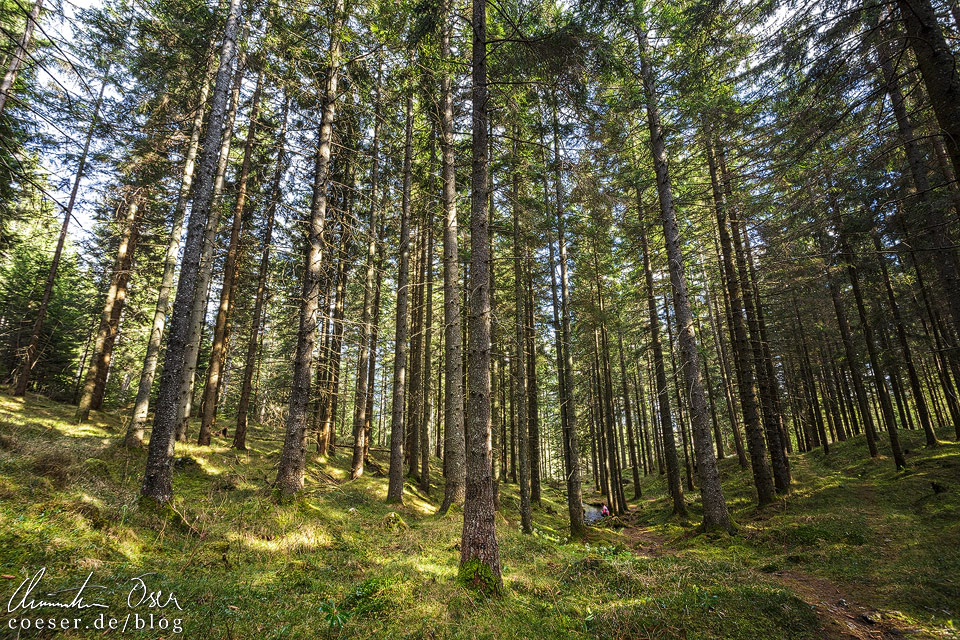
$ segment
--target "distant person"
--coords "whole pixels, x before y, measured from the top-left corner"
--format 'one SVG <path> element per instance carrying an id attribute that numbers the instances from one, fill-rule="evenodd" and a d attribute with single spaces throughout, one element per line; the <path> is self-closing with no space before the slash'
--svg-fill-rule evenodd
<path id="1" fill-rule="evenodd" d="M 603 517 L 607 517 L 611 514 L 606 504 L 602 504 L 601 512 L 601 516 Z"/>

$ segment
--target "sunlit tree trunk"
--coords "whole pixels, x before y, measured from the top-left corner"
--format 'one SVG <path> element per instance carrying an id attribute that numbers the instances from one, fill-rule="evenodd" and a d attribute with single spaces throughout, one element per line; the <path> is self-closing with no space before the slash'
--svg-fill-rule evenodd
<path id="1" fill-rule="evenodd" d="M 26 19 L 23 32 L 9 61 L 7 69 L 0 83 L 0 114 L 3 113 L 6 103 L 12 91 L 20 67 L 27 56 L 33 40 L 33 32 L 43 7 L 43 0 L 36 0 Z"/>
<path id="2" fill-rule="evenodd" d="M 188 224 L 187 239 L 184 246 L 182 265 L 172 312 L 168 341 L 141 492 L 143 496 L 161 503 L 167 503 L 173 498 L 172 477 L 172 460 L 186 344 L 189 337 L 189 314 L 197 289 L 204 230 L 214 202 L 214 182 L 230 91 L 231 69 L 236 50 L 236 43 L 242 0 L 231 0 L 214 88 L 210 113 L 199 169 L 199 179 Z"/>
<path id="3" fill-rule="evenodd" d="M 512 368 L 514 383 L 513 403 L 516 407 L 516 413 L 519 455 L 518 460 L 521 530 L 525 533 L 532 533 L 532 517 L 530 491 L 530 468 L 532 460 L 529 454 L 528 397 L 528 363 L 527 343 L 525 325 L 527 316 L 525 288 L 523 282 L 523 270 L 522 258 L 525 253 L 522 243 L 520 220 L 520 170 L 514 165 L 512 173 L 513 243 L 514 300 L 515 304 L 514 325 L 514 358 L 515 364 Z M 516 142 L 514 142 L 514 157 L 517 153 Z"/>
<path id="4" fill-rule="evenodd" d="M 707 131 L 707 158 L 713 192 L 714 204 L 722 258 L 722 268 L 730 303 L 731 337 L 740 395 L 740 401 L 754 481 L 759 503 L 762 506 L 775 501 L 775 488 L 770 466 L 767 457 L 767 447 L 761 427 L 754 373 L 750 357 L 750 346 L 743 314 L 744 304 L 743 292 L 734 263 L 733 245 L 727 213 L 726 195 L 720 183 L 719 170 L 711 132 Z"/>
<path id="5" fill-rule="evenodd" d="M 186 210 L 189 199 L 209 91 L 216 68 L 212 54 L 208 60 L 206 72 L 202 83 L 193 118 L 190 141 L 186 150 L 179 192 L 164 258 L 164 263 L 155 310 L 132 416 L 125 439 L 125 447 L 141 447 L 148 415 L 150 397 L 158 363 L 160 349 L 170 303 L 170 295 L 173 290 L 177 262 Z"/>
<path id="6" fill-rule="evenodd" d="M 660 331 L 660 322 L 657 307 L 645 220 L 641 197 L 638 191 L 637 197 L 640 228 L 641 250 L 643 254 L 643 264 L 648 306 L 648 318 L 650 326 L 650 339 L 654 367 L 662 457 L 666 471 L 668 492 L 672 500 L 674 514 L 686 518 L 687 511 L 683 495 L 673 427 L 671 416 Z"/>
<path id="7" fill-rule="evenodd" d="M 315 164 L 311 211 L 308 225 L 307 242 L 296 349 L 288 413 L 285 425 L 285 435 L 275 483 L 281 495 L 290 496 L 299 493 L 303 486 L 307 413 L 312 378 L 313 356 L 318 318 L 321 279 L 323 268 L 324 248 L 323 243 L 327 214 L 327 188 L 340 66 L 340 33 L 344 20 L 344 0 L 335 0 L 328 55 L 328 71 L 324 91 Z"/>
<path id="8" fill-rule="evenodd" d="M 459 503 L 464 500 L 465 480 L 464 392 L 462 373 L 463 364 L 459 272 L 458 231 L 455 177 L 453 92 L 451 72 L 445 70 L 441 79 L 440 131 L 443 225 L 444 374 L 443 471 L 445 482 L 444 498 L 438 513 L 444 514 L 452 504 Z M 448 63 L 452 57 L 451 46 L 452 21 L 451 0 L 442 0 L 441 57 Z"/>
<path id="9" fill-rule="evenodd" d="M 672 287 L 684 381 L 689 398 L 691 427 L 697 464 L 704 515 L 701 526 L 704 530 L 730 529 L 731 525 L 721 486 L 712 442 L 696 337 L 694 333 L 692 316 L 684 272 L 683 256 L 680 244 L 680 233 L 676 218 L 654 76 L 648 57 L 647 33 L 638 31 L 642 72 L 648 122 L 651 139 L 651 149 L 657 183 L 670 278 Z"/>
<path id="10" fill-rule="evenodd" d="M 263 85 L 263 73 L 261 70 L 251 102 L 248 128 L 237 186 L 230 237 L 223 269 L 223 280 L 213 336 L 203 396 L 200 432 L 198 438 L 198 445 L 209 445 L 214 428 L 221 386 L 223 382 L 221 374 L 227 347 L 229 317 L 231 313 L 237 277 L 240 243 L 253 150 L 257 135 L 260 101 Z"/>
<path id="11" fill-rule="evenodd" d="M 490 267 L 488 189 L 488 104 L 486 28 L 486 0 L 474 0 L 472 11 L 472 127 L 471 244 L 468 348 L 469 352 L 469 398 L 465 430 L 466 456 L 466 485 L 459 575 L 460 580 L 486 593 L 501 594 L 503 590 L 498 543 L 496 535 L 490 444 L 490 305 L 489 272 Z"/>
<path id="12" fill-rule="evenodd" d="M 78 423 L 88 420 L 91 409 L 100 409 L 95 398 L 97 384 L 103 379 L 104 384 L 111 356 L 111 347 L 119 326 L 119 313 L 123 306 L 137 240 L 140 205 L 140 194 L 127 193 L 126 212 L 121 224 L 121 234 L 114 265 L 114 269 L 107 292 L 101 316 L 100 326 L 95 339 L 91 360 L 81 394 L 75 418 Z"/>
<path id="13" fill-rule="evenodd" d="M 399 271 L 397 279 L 396 322 L 394 362 L 389 481 L 387 503 L 402 503 L 405 432 L 405 418 L 404 413 L 406 401 L 409 320 L 408 315 L 410 280 L 410 244 L 412 165 L 413 97 L 408 93 L 406 100 L 405 148 L 403 163 L 403 187 L 399 247 Z"/>
<path id="14" fill-rule="evenodd" d="M 213 273 L 214 252 L 222 208 L 221 197 L 228 165 L 234 126 L 239 103 L 244 70 L 245 59 L 242 50 L 238 53 L 238 61 L 216 170 L 210 212 L 204 230 L 203 245 L 197 279 L 196 290 L 189 314 L 189 326 L 180 386 L 176 437 L 177 441 L 186 441 L 190 418 L 192 414 L 198 358 L 203 336 L 206 312 L 209 304 L 210 286 Z"/>
<path id="15" fill-rule="evenodd" d="M 369 370 L 372 366 L 371 353 L 373 349 L 373 332 L 372 317 L 374 313 L 373 306 L 376 296 L 377 236 L 378 226 L 377 211 L 379 204 L 379 154 L 381 119 L 380 115 L 379 90 L 375 89 L 375 120 L 374 124 L 370 176 L 370 209 L 368 223 L 368 240 L 361 321 L 361 334 L 353 420 L 353 452 L 351 476 L 354 480 L 363 474 L 368 435 L 366 431 L 368 396 L 374 392 L 370 386 Z"/>
<path id="16" fill-rule="evenodd" d="M 286 165 L 285 147 L 289 104 L 289 99 L 285 99 L 283 109 L 278 144 L 278 152 L 270 187 L 270 197 L 265 214 L 266 219 L 260 261 L 258 269 L 257 286 L 249 333 L 247 340 L 245 363 L 237 412 L 236 425 L 233 442 L 233 447 L 240 450 L 246 450 L 246 439 L 249 417 L 249 411 L 253 388 L 253 376 L 258 356 L 258 346 L 263 314 L 263 309 L 266 297 L 266 285 L 269 272 L 271 245 L 277 207 L 282 198 L 281 184 Z"/>

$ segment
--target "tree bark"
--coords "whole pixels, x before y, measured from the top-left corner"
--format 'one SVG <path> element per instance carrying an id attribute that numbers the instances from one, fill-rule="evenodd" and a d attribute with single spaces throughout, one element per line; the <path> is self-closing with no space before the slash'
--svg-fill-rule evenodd
<path id="1" fill-rule="evenodd" d="M 302 490 L 305 464 L 305 446 L 307 411 L 312 377 L 313 355 L 319 311 L 320 285 L 323 269 L 324 241 L 327 213 L 327 183 L 330 171 L 330 162 L 340 65 L 341 31 L 344 20 L 344 0 L 335 0 L 328 53 L 328 71 L 322 105 L 322 111 L 315 162 L 311 209 L 308 230 L 298 332 L 288 413 L 285 426 L 285 435 L 276 478 L 276 486 L 282 496 L 289 497 L 297 494 Z"/>
<path id="2" fill-rule="evenodd" d="M 915 127 L 908 114 L 906 103 L 899 84 L 887 44 L 878 45 L 878 55 L 885 85 L 897 123 L 900 140 L 906 156 L 918 209 L 917 221 L 923 230 L 919 235 L 925 248 L 930 250 L 933 264 L 938 274 L 954 323 L 955 330 L 960 334 L 960 263 L 942 207 L 930 201 L 931 186 L 928 177 L 928 168 L 922 151 L 917 142 Z M 953 122 L 954 133 L 944 128 L 955 171 L 958 163 L 957 148 L 960 141 L 950 135 L 960 135 L 960 124 Z M 921 51 L 932 51 L 937 47 L 932 43 L 916 42 L 917 34 L 910 31 L 910 23 L 915 22 L 907 18 L 908 38 L 919 60 Z M 955 58 L 951 57 L 955 85 L 952 99 L 960 102 L 960 83 L 956 81 Z M 908 11 L 907 5 L 926 5 L 925 0 L 900 0 L 901 13 Z M 954 103 L 955 117 L 960 118 L 960 108 Z M 934 15 L 932 27 L 940 30 Z M 935 103 L 934 107 L 939 119 L 940 114 Z M 929 96 L 934 99 L 932 89 Z"/>
<path id="3" fill-rule="evenodd" d="M 696 338 L 694 334 L 692 314 L 688 297 L 680 238 L 674 206 L 663 133 L 661 125 L 653 71 L 648 59 L 646 31 L 639 32 L 640 58 L 654 166 L 670 275 L 684 378 L 689 397 L 691 427 L 697 464 L 704 515 L 701 525 L 703 530 L 730 529 L 731 525 L 720 482 L 712 441 Z"/>
<path id="4" fill-rule="evenodd" d="M 19 69 L 27 55 L 32 42 L 33 32 L 43 6 L 43 0 L 37 0 L 26 18 L 23 32 L 14 52 L 11 57 L 6 71 L 0 83 L 0 114 L 2 114 L 6 103 L 12 91 Z"/>
<path id="5" fill-rule="evenodd" d="M 354 406 L 353 427 L 354 446 L 351 473 L 351 478 L 356 479 L 363 474 L 368 435 L 366 429 L 368 400 L 373 391 L 369 386 L 370 382 L 369 370 L 372 365 L 371 355 L 373 348 L 373 330 L 372 319 L 376 282 L 377 234 L 378 228 L 377 211 L 379 204 L 379 154 L 381 119 L 380 114 L 379 88 L 375 88 L 375 109 L 371 164 L 370 210 L 368 224 L 368 241 L 362 310 L 360 349 Z"/>
<path id="6" fill-rule="evenodd" d="M 486 1 L 474 0 L 472 11 L 472 130 L 473 142 L 472 157 L 471 218 L 470 305 L 468 340 L 469 358 L 469 403 L 465 431 L 466 455 L 466 485 L 459 575 L 460 581 L 491 595 L 501 595 L 503 590 L 498 544 L 496 535 L 490 444 L 490 300 L 489 279 L 490 257 L 489 247 L 488 172 L 488 104 L 486 28 Z"/>
<path id="7" fill-rule="evenodd" d="M 454 121 L 451 72 L 445 70 L 441 78 L 440 136 L 442 189 L 441 198 L 444 217 L 443 234 L 444 374 L 444 416 L 443 425 L 444 439 L 443 472 L 445 481 L 444 498 L 439 511 L 441 515 L 446 513 L 450 506 L 464 501 L 465 475 L 464 393 L 462 373 L 463 364 L 459 272 L 457 207 L 456 199 L 454 143 Z M 442 0 L 441 56 L 446 63 L 451 59 L 451 35 L 452 29 L 451 0 Z"/>
<path id="8" fill-rule="evenodd" d="M 914 53 L 936 117 L 942 131 L 955 173 L 960 176 L 960 76 L 957 69 L 957 58 L 944 36 L 931 0 L 896 0 L 906 28 L 907 38 Z M 960 324 L 960 318 L 955 318 L 955 323 Z"/>
<path id="9" fill-rule="evenodd" d="M 539 505 L 541 501 L 541 461 L 539 401 L 539 391 L 537 365 L 537 343 L 535 330 L 536 318 L 535 308 L 536 302 L 533 286 L 532 269 L 532 260 L 527 249 L 526 263 L 527 297 L 526 311 L 527 319 L 525 323 L 528 358 L 528 373 L 527 377 L 528 389 L 528 443 L 530 463 L 530 476 L 531 498 L 532 503 Z"/>
<path id="10" fill-rule="evenodd" d="M 525 253 L 522 243 L 520 220 L 520 174 L 517 166 L 513 166 L 512 177 L 513 234 L 514 299 L 515 303 L 514 326 L 514 356 L 515 366 L 511 367 L 514 379 L 513 402 L 516 408 L 518 443 L 518 454 L 521 530 L 525 533 L 532 533 L 532 517 L 530 491 L 530 470 L 531 460 L 529 447 L 528 388 L 528 360 L 526 332 L 526 297 L 523 282 L 523 272 L 522 257 Z M 516 137 L 513 152 L 517 158 Z"/>
<path id="11" fill-rule="evenodd" d="M 238 62 L 233 85 L 214 181 L 211 209 L 204 230 L 203 245 L 197 279 L 196 291 L 189 314 L 189 330 L 181 376 L 176 437 L 177 441 L 186 441 L 193 405 L 197 364 L 204 331 L 206 311 L 209 305 L 210 288 L 213 271 L 213 257 L 222 209 L 221 199 L 232 141 L 233 132 L 245 67 L 245 59 L 242 49 L 238 54 Z"/>
<path id="12" fill-rule="evenodd" d="M 206 72 L 201 87 L 192 123 L 191 137 L 186 151 L 179 192 L 164 258 L 164 265 L 155 309 L 132 417 L 124 441 L 125 447 L 134 448 L 142 446 L 144 430 L 148 417 L 150 397 L 158 363 L 160 349 L 170 303 L 170 297 L 173 287 L 186 210 L 189 199 L 208 95 L 216 68 L 212 54 L 208 60 Z"/>
<path id="13" fill-rule="evenodd" d="M 405 430 L 404 412 L 406 401 L 406 386 L 409 321 L 408 317 L 410 260 L 410 234 L 412 166 L 413 98 L 409 92 L 406 99 L 406 112 L 405 145 L 403 165 L 403 186 L 399 248 L 400 265 L 397 283 L 396 322 L 394 363 L 389 480 L 387 499 L 387 503 L 402 503 Z"/>
<path id="14" fill-rule="evenodd" d="M 95 340 L 90 364 L 83 387 L 75 417 L 76 422 L 81 423 L 88 419 L 91 410 L 95 408 L 95 393 L 98 381 L 105 378 L 111 355 L 112 337 L 115 338 L 119 323 L 114 321 L 114 312 L 117 311 L 117 321 L 124 302 L 135 248 L 140 208 L 139 194 L 127 193 L 126 213 L 121 226 L 122 230 L 115 261 L 115 265 L 103 307 L 99 329 Z"/>
<path id="15" fill-rule="evenodd" d="M 213 433 L 222 382 L 221 371 L 227 348 L 228 324 L 233 305 L 234 289 L 236 284 L 241 235 L 243 228 L 243 216 L 246 200 L 253 148 L 256 140 L 261 95 L 263 86 L 263 71 L 258 77 L 251 103 L 248 128 L 237 186 L 230 237 L 223 272 L 223 279 L 208 365 L 202 405 L 201 424 L 197 444 L 208 447 Z"/>
<path id="16" fill-rule="evenodd" d="M 874 458 L 878 455 L 875 426 L 871 415 L 863 382 L 858 371 L 858 359 L 852 340 L 850 328 L 837 286 L 827 268 L 825 275 L 833 304 L 840 332 L 847 364 L 850 370 L 859 409 L 864 425 L 870 456 Z M 825 242 L 821 236 L 820 242 L 822 251 L 826 251 Z"/>
<path id="17" fill-rule="evenodd" d="M 421 220 L 415 227 L 416 246 L 411 271 L 414 275 L 411 290 L 411 334 L 409 360 L 410 380 L 408 394 L 408 405 L 406 432 L 405 459 L 408 464 L 408 475 L 414 479 L 418 479 L 421 453 L 420 432 L 423 419 L 423 337 L 424 317 L 425 251 L 426 237 Z"/>
<path id="18" fill-rule="evenodd" d="M 902 352 L 915 402 L 918 417 L 924 431 L 927 447 L 938 447 L 938 442 L 931 421 L 922 386 L 916 368 L 897 300 L 892 287 L 886 262 L 878 236 L 874 234 L 873 239 L 874 246 L 877 252 L 877 257 L 880 264 L 886 292 L 893 317 L 896 331 Z"/>
<path id="19" fill-rule="evenodd" d="M 647 292 L 648 314 L 655 376 L 663 459 L 666 469 L 668 492 L 672 498 L 674 514 L 685 518 L 687 514 L 681 483 L 673 426 L 671 417 L 662 346 L 660 335 L 660 321 L 657 307 L 642 199 L 638 190 L 637 196 L 641 243 L 644 273 Z"/>
<path id="20" fill-rule="evenodd" d="M 235 54 L 242 0 L 231 0 L 214 88 L 210 115 L 199 168 L 199 181 L 188 223 L 187 239 L 184 246 L 182 265 L 172 312 L 168 342 L 141 492 L 142 496 L 162 504 L 168 503 L 173 498 L 172 473 L 174 437 L 177 426 L 178 400 L 189 328 L 189 313 L 197 290 L 199 265 L 203 240 L 203 232 L 213 204 L 214 174 L 216 170 L 230 90 L 231 67 Z"/>
<path id="21" fill-rule="evenodd" d="M 708 129 L 707 136 L 707 157 L 711 180 L 722 259 L 722 268 L 730 301 L 731 337 L 740 395 L 740 401 L 754 481 L 760 507 L 775 501 L 775 488 L 760 422 L 754 373 L 750 357 L 748 336 L 743 316 L 744 300 L 733 257 L 733 244 L 727 217 L 725 193 L 719 182 L 717 160 L 711 133 Z"/>
<path id="22" fill-rule="evenodd" d="M 630 392 L 628 384 L 624 354 L 623 340 L 622 334 L 618 336 L 619 360 L 621 379 L 621 386 L 623 397 L 628 442 L 629 456 L 631 466 L 634 485 L 634 498 L 636 499 L 641 497 L 639 469 L 636 446 L 634 435 L 632 410 L 630 400 Z"/>
<path id="23" fill-rule="evenodd" d="M 258 345 L 266 293 L 272 237 L 277 207 L 282 198 L 281 183 L 286 167 L 285 145 L 289 107 L 289 98 L 285 98 L 282 114 L 278 145 L 278 152 L 270 189 L 270 198 L 265 215 L 266 223 L 258 272 L 257 286 L 249 333 L 247 341 L 246 356 L 240 398 L 238 405 L 233 447 L 239 450 L 246 450 L 246 438 L 248 426 L 253 376 L 258 353 Z"/>
<path id="24" fill-rule="evenodd" d="M 869 322 L 863 297 L 859 282 L 859 276 L 854 256 L 843 234 L 838 231 L 842 250 L 846 265 L 847 271 L 852 287 L 861 321 L 861 329 L 865 340 L 883 417 L 886 424 L 896 467 L 899 471 L 906 466 L 905 458 L 900 444 L 897 425 L 886 386 L 886 378 L 879 357 L 874 339 L 873 329 Z"/>
<path id="25" fill-rule="evenodd" d="M 430 436 L 433 410 L 431 385 L 432 379 L 432 352 L 434 271 L 433 259 L 434 251 L 434 234 L 432 208 L 427 214 L 427 245 L 424 264 L 426 282 L 425 289 L 425 320 L 423 344 L 424 356 L 422 394 L 423 415 L 420 426 L 420 467 L 419 488 L 426 494 L 430 494 Z"/>
<path id="26" fill-rule="evenodd" d="M 572 538 L 581 538 L 585 535 L 580 464 L 579 436 L 577 430 L 576 401 L 573 368 L 570 294 L 565 227 L 565 220 L 558 118 L 554 103 L 552 116 L 553 126 L 554 176 L 555 214 L 557 219 L 558 251 L 561 293 L 560 308 L 560 318 L 563 361 L 558 375 L 563 377 L 564 396 L 561 400 L 560 409 L 564 417 L 564 433 L 565 445 L 569 450 L 569 466 L 567 470 L 566 481 L 568 509 Z"/>

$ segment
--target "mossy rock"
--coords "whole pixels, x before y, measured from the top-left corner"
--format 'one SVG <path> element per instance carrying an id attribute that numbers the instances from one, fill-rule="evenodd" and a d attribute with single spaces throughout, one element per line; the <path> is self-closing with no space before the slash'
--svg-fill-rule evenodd
<path id="1" fill-rule="evenodd" d="M 410 528 L 409 526 L 397 512 L 392 511 L 385 516 L 383 521 L 387 528 L 393 531 L 405 530 Z"/>

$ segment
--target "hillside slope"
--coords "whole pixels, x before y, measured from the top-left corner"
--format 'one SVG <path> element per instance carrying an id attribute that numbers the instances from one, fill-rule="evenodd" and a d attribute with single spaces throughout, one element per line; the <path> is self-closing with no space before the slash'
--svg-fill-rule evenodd
<path id="1" fill-rule="evenodd" d="M 455 582 L 461 519 L 459 512 L 436 517 L 442 486 L 425 496 L 408 484 L 402 508 L 385 506 L 387 478 L 377 472 L 350 483 L 344 450 L 330 460 L 310 459 L 304 500 L 277 506 L 269 491 L 280 446 L 280 436 L 254 428 L 249 453 L 234 452 L 222 438 L 207 448 L 178 444 L 174 513 L 139 508 L 137 498 L 145 452 L 122 449 L 122 419 L 102 412 L 82 427 L 70 423 L 74 408 L 31 396 L 26 400 L 0 394 L 0 585 L 5 603 L 21 583 L 45 566 L 44 592 L 79 585 L 92 572 L 91 583 L 106 587 L 88 594 L 109 607 L 79 613 L 84 622 L 77 629 L 13 631 L 23 612 L 3 615 L 0 637 L 102 638 L 111 632 L 87 627 L 101 612 L 130 624 L 129 614 L 155 614 L 154 629 L 139 630 L 137 637 L 236 638 L 736 638 L 751 639 L 846 637 L 951 637 L 960 604 L 960 446 L 950 443 L 934 451 L 922 450 L 918 434 L 904 433 L 911 468 L 897 475 L 888 459 L 866 460 L 863 442 L 842 443 L 827 456 L 819 452 L 792 458 L 797 487 L 787 498 L 760 512 L 753 507 L 748 475 L 731 458 L 721 463 L 726 491 L 739 534 L 706 539 L 669 516 L 658 477 L 649 476 L 630 516 L 593 529 L 588 544 L 566 543 L 563 498 L 556 487 L 546 487 L 532 537 L 519 534 L 516 487 L 502 486 L 498 528 L 507 594 L 502 600 L 484 600 Z M 161 602 L 173 594 L 182 610 L 127 606 L 133 578 L 147 573 L 143 583 L 162 591 Z M 158 627 L 160 616 L 179 620 L 180 630 Z M 51 613 L 50 606 L 28 616 Z"/>

